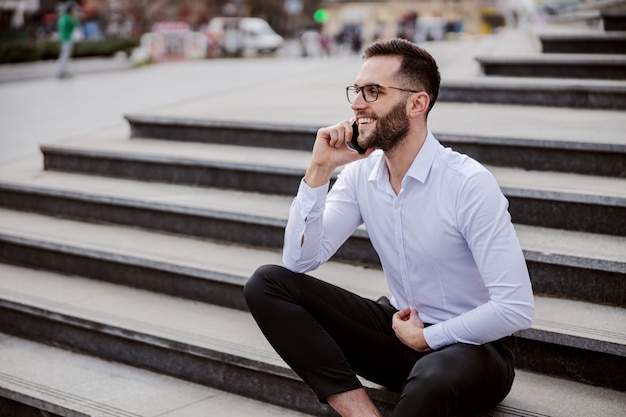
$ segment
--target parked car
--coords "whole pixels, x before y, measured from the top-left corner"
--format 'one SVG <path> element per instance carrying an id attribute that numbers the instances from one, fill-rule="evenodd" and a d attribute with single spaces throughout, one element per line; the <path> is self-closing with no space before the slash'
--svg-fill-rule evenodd
<path id="1" fill-rule="evenodd" d="M 222 53 L 227 56 L 241 56 L 248 53 L 264 54 L 265 53 L 274 53 L 283 46 L 285 42 L 284 38 L 274 31 L 267 21 L 260 18 L 246 18 L 216 17 L 211 20 L 208 25 L 206 31 L 213 38 L 218 40 Z"/>

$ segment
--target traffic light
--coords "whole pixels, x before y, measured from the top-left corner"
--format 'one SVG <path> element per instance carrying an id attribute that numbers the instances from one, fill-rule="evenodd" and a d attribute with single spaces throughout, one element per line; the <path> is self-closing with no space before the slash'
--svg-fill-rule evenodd
<path id="1" fill-rule="evenodd" d="M 322 8 L 317 10 L 316 10 L 313 15 L 314 20 L 318 23 L 324 23 L 328 20 L 329 16 L 329 13 L 327 9 Z"/>

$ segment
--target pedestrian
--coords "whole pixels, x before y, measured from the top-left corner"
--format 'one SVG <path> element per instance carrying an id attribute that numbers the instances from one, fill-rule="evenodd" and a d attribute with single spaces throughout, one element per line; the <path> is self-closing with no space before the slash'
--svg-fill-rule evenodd
<path id="1" fill-rule="evenodd" d="M 330 34 L 323 32 L 325 33 L 322 33 L 319 40 L 320 44 L 321 51 L 323 56 L 328 56 L 329 58 L 332 54 L 333 44 L 333 38 Z"/>
<path id="2" fill-rule="evenodd" d="M 57 64 L 58 70 L 57 74 L 58 78 L 66 78 L 71 76 L 67 68 L 73 51 L 73 40 L 74 30 L 78 27 L 77 6 L 73 3 L 66 3 L 60 7 L 60 15 L 57 22 L 57 27 L 60 44 L 60 50 Z"/>
<path id="3" fill-rule="evenodd" d="M 359 26 L 355 26 L 352 31 L 351 36 L 351 49 L 354 54 L 357 54 L 361 52 L 362 44 L 362 38 L 361 27 Z"/>
<path id="4" fill-rule="evenodd" d="M 269 342 L 289 366 L 312 388 L 321 402 L 329 403 L 341 416 L 381 416 L 362 386 L 357 375 L 401 393 L 392 416 L 436 417 L 481 411 L 495 406 L 508 394 L 514 379 L 514 358 L 511 350 L 501 339 L 532 324 L 534 301 L 527 268 L 508 210 L 508 204 L 492 174 L 478 162 L 441 145 L 427 127 L 427 117 L 436 100 L 441 79 L 435 60 L 423 49 L 404 39 L 375 42 L 366 49 L 361 69 L 347 93 L 358 127 L 358 144 L 367 150 L 362 155 L 348 146 L 353 130 L 349 120 L 318 130 L 311 159 L 291 207 L 284 240 L 283 257 L 284 266 L 266 265 L 257 269 L 243 289 L 250 311 Z M 365 225 L 371 241 L 378 255 L 392 298 L 368 299 L 306 274 L 327 261 L 361 224 Z M 329 191 L 329 184 L 332 173 L 341 165 L 346 165 Z"/>

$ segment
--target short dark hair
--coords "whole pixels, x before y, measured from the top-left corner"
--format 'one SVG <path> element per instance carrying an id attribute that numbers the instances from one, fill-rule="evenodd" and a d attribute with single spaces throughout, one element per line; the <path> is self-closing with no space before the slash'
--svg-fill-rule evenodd
<path id="1" fill-rule="evenodd" d="M 379 41 L 372 44 L 364 51 L 364 59 L 380 56 L 399 56 L 402 60 L 401 65 L 397 72 L 401 82 L 407 82 L 411 84 L 410 86 L 403 85 L 402 87 L 412 89 L 417 87 L 421 88 L 429 95 L 430 99 L 429 107 L 426 114 L 428 114 L 434 105 L 437 99 L 439 91 L 441 78 L 437 64 L 434 58 L 424 49 L 409 41 L 399 38 L 394 39 Z"/>

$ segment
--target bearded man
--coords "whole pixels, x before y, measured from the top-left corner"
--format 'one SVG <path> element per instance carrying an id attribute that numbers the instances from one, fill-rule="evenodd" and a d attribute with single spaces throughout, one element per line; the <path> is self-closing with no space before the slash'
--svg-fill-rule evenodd
<path id="1" fill-rule="evenodd" d="M 533 324 L 534 300 L 526 264 L 508 212 L 508 204 L 492 174 L 475 160 L 442 146 L 427 128 L 427 117 L 437 98 L 441 78 L 436 62 L 424 49 L 402 39 L 374 43 L 366 49 L 363 64 L 353 84 L 346 89 L 358 128 L 358 145 L 366 151 L 360 154 L 349 145 L 353 136 L 352 119 L 319 129 L 308 168 L 292 204 L 284 238 L 283 259 L 285 266 L 267 265 L 258 268 L 243 290 L 250 309 L 262 332 L 285 362 L 313 389 L 320 401 L 330 404 L 341 416 L 381 416 L 362 386 L 357 375 L 401 393 L 392 416 L 436 417 L 483 411 L 499 403 L 508 393 L 514 380 L 514 357 L 501 339 Z M 360 225 L 364 223 L 382 266 L 392 299 L 370 300 L 305 274 L 326 262 Z M 346 164 L 330 191 L 329 184 L 333 171 Z"/>

